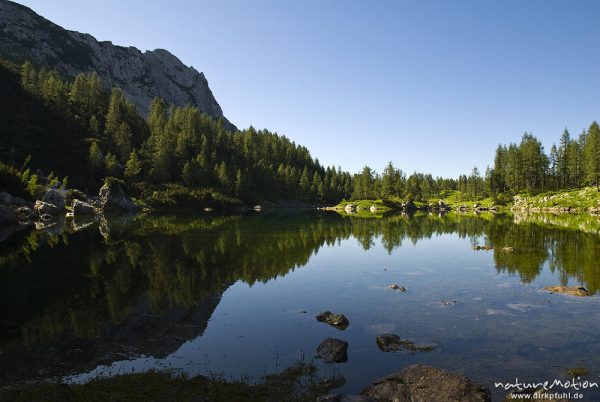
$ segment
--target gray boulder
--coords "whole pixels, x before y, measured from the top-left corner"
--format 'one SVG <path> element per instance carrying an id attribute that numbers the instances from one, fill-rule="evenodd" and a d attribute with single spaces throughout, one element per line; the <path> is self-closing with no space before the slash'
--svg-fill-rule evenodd
<path id="1" fill-rule="evenodd" d="M 402 205 L 404 211 L 409 212 L 415 211 L 417 208 L 413 201 L 412 200 L 408 200 L 407 202 Z"/>
<path id="2" fill-rule="evenodd" d="M 28 220 L 30 221 L 35 219 L 36 218 L 36 214 L 32 209 L 27 206 L 24 206 L 17 208 L 16 211 L 19 216 L 22 220 Z"/>
<path id="3" fill-rule="evenodd" d="M 348 343 L 342 340 L 333 338 L 327 338 L 321 342 L 316 351 L 318 357 L 322 359 L 327 363 L 336 363 L 347 362 L 348 359 L 347 354 Z"/>
<path id="4" fill-rule="evenodd" d="M 91 205 L 85 202 L 75 199 L 72 204 L 73 212 L 74 215 L 92 215 L 96 213 L 95 208 Z"/>
<path id="5" fill-rule="evenodd" d="M 8 207 L 1 205 L 0 206 L 0 225 L 4 225 L 2 226 L 17 224 L 19 223 L 19 217 L 16 213 L 15 211 Z"/>
<path id="6" fill-rule="evenodd" d="M 120 184 L 112 182 L 113 183 L 107 183 L 100 189 L 99 196 L 101 209 L 106 210 L 137 211 L 139 208 L 137 204 L 129 197 L 123 189 Z"/>
<path id="7" fill-rule="evenodd" d="M 37 200 L 34 205 L 34 209 L 38 214 L 39 216 L 48 215 L 52 215 L 50 216 L 56 215 L 60 212 L 56 205 L 49 203 L 43 201 Z"/>
<path id="8" fill-rule="evenodd" d="M 419 365 L 412 365 L 404 370 L 376 381 L 370 386 L 364 389 L 360 394 L 386 401 L 406 402 L 490 402 L 491 398 L 489 390 L 475 384 L 465 376 L 429 366 Z"/>
<path id="9" fill-rule="evenodd" d="M 28 206 L 26 207 L 31 207 L 33 204 L 29 202 L 22 198 L 18 197 L 12 197 L 12 204 L 18 207 L 23 207 Z"/>
<path id="10" fill-rule="evenodd" d="M 13 197 L 8 193 L 4 191 L 3 191 L 1 192 L 0 193 L 0 204 L 8 204 L 12 203 L 12 201 Z"/>
<path id="11" fill-rule="evenodd" d="M 66 205 L 64 191 L 59 190 L 55 189 L 48 189 L 44 195 L 42 199 L 43 202 L 53 205 L 60 211 L 64 210 Z"/>

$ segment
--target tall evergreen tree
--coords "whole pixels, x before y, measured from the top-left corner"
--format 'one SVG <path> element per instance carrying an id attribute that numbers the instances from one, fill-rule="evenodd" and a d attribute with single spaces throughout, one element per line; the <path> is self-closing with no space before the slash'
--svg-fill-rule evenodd
<path id="1" fill-rule="evenodd" d="M 595 185 L 600 192 L 600 128 L 597 122 L 594 121 L 590 126 L 588 130 L 586 144 L 584 152 L 585 160 L 585 178 L 587 183 Z"/>

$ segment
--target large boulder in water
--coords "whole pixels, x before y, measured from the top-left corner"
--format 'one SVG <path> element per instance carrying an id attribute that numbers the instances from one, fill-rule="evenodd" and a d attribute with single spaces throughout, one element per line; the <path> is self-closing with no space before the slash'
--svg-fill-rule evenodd
<path id="1" fill-rule="evenodd" d="M 111 180 L 106 182 L 100 190 L 99 194 L 101 210 L 107 210 L 135 211 L 139 209 L 138 205 L 127 195 L 123 188 L 121 180 Z"/>
<path id="2" fill-rule="evenodd" d="M 409 212 L 415 211 L 417 208 L 413 201 L 412 200 L 408 200 L 407 202 L 403 204 L 403 207 L 404 211 Z"/>
<path id="3" fill-rule="evenodd" d="M 318 357 L 323 359 L 327 363 L 338 363 L 347 362 L 348 359 L 347 354 L 348 343 L 342 340 L 333 338 L 327 338 L 321 342 L 316 351 Z"/>
<path id="4" fill-rule="evenodd" d="M 81 201 L 77 199 L 74 199 L 73 202 L 72 206 L 73 210 L 73 215 L 77 216 L 82 215 L 94 215 L 96 211 L 95 212 L 95 208 L 91 205 L 85 202 Z"/>
<path id="5" fill-rule="evenodd" d="M 326 311 L 319 314 L 315 317 L 319 322 L 324 322 L 336 328 L 341 330 L 345 330 L 349 326 L 349 322 L 347 318 L 342 314 L 336 314 Z"/>
<path id="6" fill-rule="evenodd" d="M 65 210 L 65 198 L 64 191 L 59 190 L 55 189 L 48 189 L 44 195 L 42 199 L 43 202 L 54 205 L 59 211 Z"/>
<path id="7" fill-rule="evenodd" d="M 384 401 L 407 402 L 444 402 L 448 401 L 459 402 L 490 402 L 491 398 L 489 390 L 475 384 L 464 376 L 433 367 L 421 365 L 412 365 L 402 371 L 378 380 L 372 385 L 364 389 L 360 394 Z"/>
<path id="8" fill-rule="evenodd" d="M 37 200 L 33 209 L 37 212 L 40 217 L 44 215 L 49 215 L 53 216 L 58 214 L 60 212 L 56 205 L 49 203 L 43 201 Z"/>

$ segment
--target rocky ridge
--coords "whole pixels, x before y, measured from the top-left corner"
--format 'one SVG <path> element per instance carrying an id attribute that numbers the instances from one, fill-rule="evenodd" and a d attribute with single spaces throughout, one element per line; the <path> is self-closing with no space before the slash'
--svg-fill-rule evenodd
<path id="1" fill-rule="evenodd" d="M 127 98 L 134 103 L 141 115 L 146 116 L 152 99 L 158 96 L 162 98 L 168 103 L 178 106 L 195 105 L 203 112 L 217 119 L 223 118 L 225 127 L 231 131 L 237 128 L 223 116 L 221 108 L 214 97 L 203 73 L 185 65 L 175 56 L 163 49 L 142 52 L 138 48 L 117 46 L 108 41 L 98 41 L 92 35 L 67 30 L 42 17 L 29 8 L 7 0 L 0 0 L 0 57 L 19 63 L 29 60 L 35 65 L 55 69 L 65 77 L 73 77 L 78 74 L 95 71 L 100 77 L 107 87 L 117 86 L 122 89 Z"/>

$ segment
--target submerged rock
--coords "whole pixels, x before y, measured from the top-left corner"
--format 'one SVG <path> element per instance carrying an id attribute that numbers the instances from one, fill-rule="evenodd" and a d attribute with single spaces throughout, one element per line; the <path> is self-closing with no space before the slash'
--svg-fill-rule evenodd
<path id="1" fill-rule="evenodd" d="M 347 362 L 348 359 L 347 354 L 348 343 L 342 340 L 333 338 L 327 338 L 321 342 L 316 351 L 318 357 L 322 359 L 327 363 L 336 363 Z"/>
<path id="2" fill-rule="evenodd" d="M 583 297 L 590 296 L 589 291 L 585 287 L 579 286 L 564 286 L 559 285 L 555 286 L 546 286 L 542 289 L 551 293 L 558 293 L 570 295 L 574 296 Z"/>
<path id="3" fill-rule="evenodd" d="M 347 318 L 342 314 L 335 314 L 328 311 L 326 311 L 319 314 L 315 317 L 319 322 L 324 322 L 338 329 L 343 330 L 349 326 L 349 322 Z"/>
<path id="4" fill-rule="evenodd" d="M 386 352 L 395 352 L 404 350 L 409 351 L 431 351 L 433 348 L 433 346 L 418 346 L 413 342 L 407 339 L 403 340 L 398 335 L 394 334 L 385 334 L 377 336 L 376 341 L 378 347 L 381 351 Z"/>
<path id="5" fill-rule="evenodd" d="M 372 385 L 363 390 L 360 394 L 386 401 L 403 402 L 491 402 L 490 391 L 476 384 L 464 376 L 430 366 L 418 365 L 412 365 L 402 371 L 378 380 Z"/>
<path id="6" fill-rule="evenodd" d="M 486 315 L 491 316 L 504 316 L 511 317 L 509 316 L 514 316 L 516 315 L 512 313 L 505 310 L 497 309 L 486 309 Z"/>

